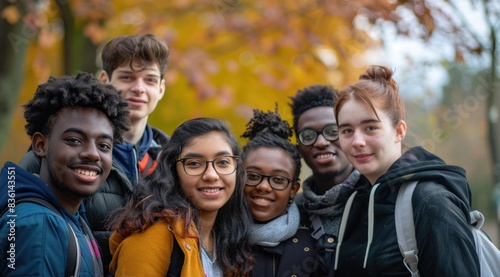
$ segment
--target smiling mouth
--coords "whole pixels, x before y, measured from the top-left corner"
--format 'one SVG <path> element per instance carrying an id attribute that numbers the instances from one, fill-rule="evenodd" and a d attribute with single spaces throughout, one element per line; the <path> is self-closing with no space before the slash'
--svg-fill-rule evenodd
<path id="1" fill-rule="evenodd" d="M 78 169 L 74 169 L 75 172 L 82 175 L 89 176 L 97 176 L 98 174 L 98 172 L 96 171 L 88 170 Z"/>
<path id="2" fill-rule="evenodd" d="M 268 199 L 256 197 L 251 198 L 256 202 L 261 203 L 269 203 L 274 202 Z"/>
<path id="3" fill-rule="evenodd" d="M 314 157 L 317 159 L 327 159 L 333 157 L 333 154 L 331 153 L 327 153 L 329 154 L 319 154 Z"/>
<path id="4" fill-rule="evenodd" d="M 221 191 L 219 190 L 223 190 L 219 188 L 211 188 L 209 189 L 199 189 L 199 191 L 207 193 L 215 193 Z"/>

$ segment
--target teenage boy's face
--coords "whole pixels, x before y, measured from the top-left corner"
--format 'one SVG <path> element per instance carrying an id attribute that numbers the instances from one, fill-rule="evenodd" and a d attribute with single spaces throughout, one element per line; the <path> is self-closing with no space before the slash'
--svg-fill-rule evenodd
<path id="1" fill-rule="evenodd" d="M 92 108 L 63 108 L 53 119 L 53 125 L 48 137 L 36 132 L 33 136 L 32 145 L 37 155 L 42 158 L 40 177 L 54 192 L 58 198 L 63 197 L 77 201 L 96 192 L 108 176 L 112 165 L 113 129 L 110 122 L 104 113 Z"/>
<path id="2" fill-rule="evenodd" d="M 160 70 L 157 64 L 153 63 L 146 66 L 146 67 L 133 64 L 131 68 L 128 62 L 114 69 L 110 80 L 105 71 L 102 71 L 100 77 L 103 82 L 111 84 L 123 93 L 129 104 L 131 118 L 132 124 L 142 121 L 147 121 L 148 117 L 155 109 L 159 101 L 164 96 L 165 88 L 165 80 L 161 78 Z"/>
<path id="3" fill-rule="evenodd" d="M 298 149 L 305 162 L 311 169 L 314 175 L 336 175 L 341 173 L 351 166 L 344 153 L 341 149 L 338 141 L 329 141 L 325 139 L 323 135 L 318 135 L 316 142 L 313 144 L 308 146 L 298 143 Z M 298 133 L 304 129 L 309 128 L 320 132 L 325 126 L 336 123 L 332 107 L 324 107 L 320 106 L 305 111 L 299 118 L 297 125 Z"/>

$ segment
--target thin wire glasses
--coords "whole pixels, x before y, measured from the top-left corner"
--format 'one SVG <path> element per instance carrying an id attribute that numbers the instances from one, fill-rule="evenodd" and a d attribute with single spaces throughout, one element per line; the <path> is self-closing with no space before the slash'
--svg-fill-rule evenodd
<path id="1" fill-rule="evenodd" d="M 183 168 L 186 174 L 192 176 L 198 176 L 204 174 L 208 167 L 208 163 L 212 163 L 213 168 L 218 174 L 225 175 L 232 174 L 236 169 L 238 156 L 222 156 L 210 161 L 200 157 L 182 158 L 175 161 L 183 163 Z"/>
<path id="2" fill-rule="evenodd" d="M 316 142 L 319 135 L 320 134 L 328 141 L 336 141 L 339 137 L 339 132 L 336 124 L 328 124 L 330 125 L 326 125 L 323 129 L 319 131 L 309 128 L 304 129 L 299 132 L 298 136 L 300 143 L 306 146 L 308 146 L 312 145 Z"/>
<path id="3" fill-rule="evenodd" d="M 253 171 L 247 171 L 246 178 L 246 185 L 254 187 L 259 185 L 262 181 L 263 179 L 267 178 L 267 180 L 272 189 L 279 190 L 283 190 L 287 188 L 292 181 L 293 183 L 293 179 L 278 175 L 267 175 L 263 174 Z"/>

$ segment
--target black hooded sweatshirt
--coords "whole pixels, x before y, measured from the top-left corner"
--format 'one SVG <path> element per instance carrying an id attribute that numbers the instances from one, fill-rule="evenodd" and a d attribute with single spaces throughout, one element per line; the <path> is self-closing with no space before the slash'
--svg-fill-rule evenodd
<path id="1" fill-rule="evenodd" d="M 410 149 L 394 162 L 385 174 L 379 177 L 373 186 L 365 179 L 365 184 L 358 189 L 350 210 L 345 210 L 343 216 L 347 218 L 343 240 L 337 248 L 336 277 L 347 276 L 412 276 L 403 263 L 403 258 L 398 247 L 394 215 L 396 198 L 401 184 L 408 181 L 418 181 L 412 199 L 416 237 L 419 257 L 418 269 L 422 277 L 435 276 L 443 277 L 480 276 L 479 262 L 475 249 L 474 239 L 469 226 L 470 217 L 471 191 L 463 168 L 446 164 L 443 160 L 420 147 Z M 373 208 L 373 217 L 369 216 Z M 371 244 L 368 240 L 372 236 Z"/>

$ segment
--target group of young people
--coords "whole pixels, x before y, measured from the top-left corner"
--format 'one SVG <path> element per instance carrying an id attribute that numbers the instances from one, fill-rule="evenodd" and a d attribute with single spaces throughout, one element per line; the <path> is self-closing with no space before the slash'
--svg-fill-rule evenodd
<path id="1" fill-rule="evenodd" d="M 419 256 L 419 271 L 422 276 L 479 276 L 479 261 L 474 249 L 474 238 L 469 228 L 471 193 L 463 168 L 452 166 L 420 147 L 406 149 L 403 143 L 407 129 L 404 119 L 404 104 L 391 70 L 383 66 L 370 66 L 358 81 L 339 91 L 327 85 L 313 85 L 297 91 L 289 104 L 293 117 L 292 128 L 277 112 L 256 110 L 241 137 L 248 140 L 242 148 L 224 120 L 212 118 L 194 118 L 181 123 L 170 136 L 148 124 L 148 118 L 165 92 L 164 77 L 169 51 L 165 43 L 152 35 L 116 37 L 103 48 L 103 69 L 98 79 L 87 73 L 50 79 L 39 86 L 32 100 L 24 105 L 27 133 L 32 139 L 31 147 L 18 165 L 7 161 L 0 174 L 0 239 L 0 270 L 2 276 L 286 276 L 411 276 L 403 261 L 396 237 L 395 220 L 395 202 L 399 188 L 405 181 L 419 181 L 412 199 Z M 299 180 L 302 159 L 313 173 L 304 180 Z M 76 241 L 77 264 L 69 269 L 74 248 L 70 247 L 72 235 Z M 290 141 L 295 132 L 297 143 Z"/>

